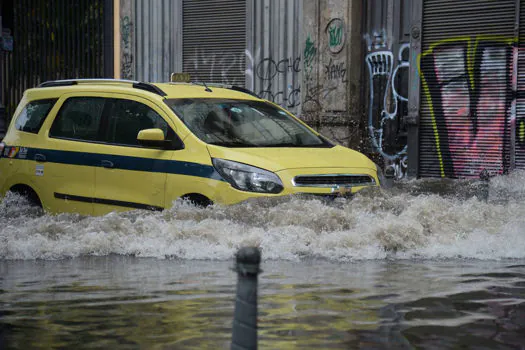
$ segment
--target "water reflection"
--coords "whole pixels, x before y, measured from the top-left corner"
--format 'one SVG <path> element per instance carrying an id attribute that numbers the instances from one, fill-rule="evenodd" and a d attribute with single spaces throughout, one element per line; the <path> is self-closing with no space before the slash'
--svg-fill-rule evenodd
<path id="1" fill-rule="evenodd" d="M 266 261 L 263 265 L 264 272 L 261 276 L 259 304 L 260 347 L 269 349 L 342 348 L 447 348 L 476 347 L 495 348 L 518 347 L 525 343 L 525 262 L 435 261 L 373 261 L 354 263 L 332 263 L 325 260 L 307 260 L 300 263 Z M 11 349 L 98 348 L 199 349 L 229 347 L 234 301 L 235 274 L 230 270 L 231 262 L 217 262 L 145 259 L 117 256 L 106 256 L 57 261 L 1 261 L 0 303 L 0 345 Z"/>

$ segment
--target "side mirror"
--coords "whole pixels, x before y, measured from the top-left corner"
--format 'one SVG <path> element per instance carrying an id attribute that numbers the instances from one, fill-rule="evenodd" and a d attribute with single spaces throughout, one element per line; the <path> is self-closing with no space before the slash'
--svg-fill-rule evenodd
<path id="1" fill-rule="evenodd" d="M 164 147 L 166 143 L 164 137 L 164 133 L 161 129 L 156 128 L 152 129 L 145 129 L 138 132 L 137 139 L 140 145 L 152 147 Z"/>
<path id="2" fill-rule="evenodd" d="M 184 145 L 180 139 L 175 135 L 173 140 L 165 140 L 164 133 L 161 129 L 155 128 L 151 129 L 146 129 L 139 131 L 137 136 L 137 140 L 139 144 L 147 147 L 160 148 L 167 150 L 177 150 L 184 149 Z"/>

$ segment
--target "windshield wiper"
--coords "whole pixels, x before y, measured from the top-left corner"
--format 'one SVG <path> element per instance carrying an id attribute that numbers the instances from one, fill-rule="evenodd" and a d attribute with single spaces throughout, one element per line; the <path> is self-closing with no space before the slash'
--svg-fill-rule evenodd
<path id="1" fill-rule="evenodd" d="M 258 146 L 250 143 L 234 141 L 228 141 L 226 142 L 208 142 L 208 144 L 213 145 L 225 147 L 240 147 L 238 148 L 245 147 L 256 147 Z"/>
<path id="2" fill-rule="evenodd" d="M 260 147 L 286 147 L 305 148 L 327 148 L 332 147 L 328 145 L 323 143 L 321 144 L 306 144 L 286 143 L 278 143 L 276 144 L 268 144 L 260 145 Z"/>

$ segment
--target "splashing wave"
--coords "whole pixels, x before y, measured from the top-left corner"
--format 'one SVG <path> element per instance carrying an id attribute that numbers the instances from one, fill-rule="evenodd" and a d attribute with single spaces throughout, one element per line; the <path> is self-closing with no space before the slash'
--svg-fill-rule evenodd
<path id="1" fill-rule="evenodd" d="M 483 259 L 525 258 L 525 200 L 525 172 L 491 180 L 488 202 L 466 194 L 473 187 L 462 181 L 449 182 L 448 192 L 441 182 L 420 180 L 401 183 L 393 188 L 362 191 L 351 200 L 338 200 L 329 203 L 316 198 L 300 197 L 288 197 L 248 201 L 239 205 L 197 208 L 184 201 L 176 201 L 172 209 L 161 212 L 132 211 L 123 213 L 113 213 L 100 217 L 89 217 L 72 214 L 48 215 L 28 205 L 22 198 L 10 193 L 0 203 L 0 259 L 60 259 L 88 255 L 122 254 L 142 257 L 229 260 L 240 245 L 260 245 L 265 259 L 296 260 L 307 257 L 323 258 L 336 261 L 371 259 L 412 259 L 470 258 Z M 440 188 L 438 195 L 427 189 Z"/>

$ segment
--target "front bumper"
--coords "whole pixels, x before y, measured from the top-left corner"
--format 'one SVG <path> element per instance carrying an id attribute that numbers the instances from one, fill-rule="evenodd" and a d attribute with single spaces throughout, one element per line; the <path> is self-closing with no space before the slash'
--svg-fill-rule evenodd
<path id="1" fill-rule="evenodd" d="M 270 197 L 277 197 L 297 194 L 330 200 L 340 197 L 351 197 L 358 191 L 371 186 L 379 186 L 380 184 L 376 169 L 362 168 L 304 168 L 300 169 L 289 169 L 276 172 L 283 183 L 284 187 L 283 191 L 278 194 L 269 194 L 240 191 L 232 187 L 224 181 L 217 190 L 214 202 L 222 204 L 235 204 L 251 198 Z M 337 174 L 354 175 L 366 175 L 373 179 L 373 183 L 356 185 L 340 184 L 327 184 L 323 186 L 317 185 L 308 186 L 306 185 L 298 185 L 295 181 L 297 176 L 317 175 L 328 176 Z"/>

